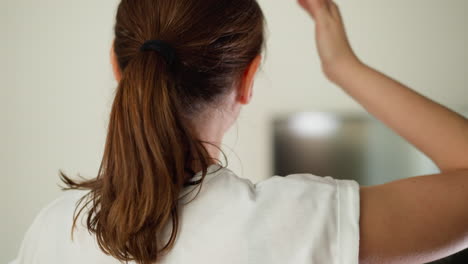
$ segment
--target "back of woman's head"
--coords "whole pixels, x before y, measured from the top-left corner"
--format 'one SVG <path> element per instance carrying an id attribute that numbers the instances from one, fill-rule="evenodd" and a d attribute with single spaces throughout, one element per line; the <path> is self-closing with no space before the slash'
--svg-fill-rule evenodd
<path id="1" fill-rule="evenodd" d="M 243 73 L 256 56 L 261 53 L 264 43 L 264 17 L 256 0 L 122 0 L 118 8 L 115 27 L 114 50 L 121 76 L 112 108 L 103 158 L 98 175 L 95 179 L 76 182 L 60 172 L 62 179 L 68 187 L 63 189 L 83 189 L 91 191 L 80 200 L 81 208 L 75 216 L 74 226 L 81 212 L 88 207 L 87 228 L 96 235 L 99 246 L 104 252 L 124 261 L 134 260 L 141 264 L 153 263 L 173 247 L 178 230 L 179 196 L 184 186 L 200 184 L 206 175 L 210 160 L 208 152 L 194 133 L 190 121 L 194 119 L 208 107 L 214 107 L 235 87 Z M 141 51 L 140 47 L 148 40 L 160 40 L 171 45 L 177 56 L 173 64 L 169 63 L 160 52 L 152 51 Z M 191 167 L 196 160 L 202 172 L 202 180 L 193 182 L 186 176 L 195 174 Z M 172 227 L 169 240 L 162 242 L 161 233 L 168 223 Z M 83 204 L 85 197 L 90 198 Z"/>

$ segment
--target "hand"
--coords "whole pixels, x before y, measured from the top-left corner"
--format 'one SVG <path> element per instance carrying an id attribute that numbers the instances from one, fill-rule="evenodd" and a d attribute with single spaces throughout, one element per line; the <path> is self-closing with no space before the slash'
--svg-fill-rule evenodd
<path id="1" fill-rule="evenodd" d="M 342 18 L 338 6 L 331 0 L 298 0 L 298 2 L 311 16 L 315 20 L 316 26 L 316 41 L 319 54 L 322 63 L 322 67 L 326 75 L 330 80 L 338 72 L 342 65 L 351 65 L 354 63 L 359 62 L 350 45 L 346 34 Z"/>

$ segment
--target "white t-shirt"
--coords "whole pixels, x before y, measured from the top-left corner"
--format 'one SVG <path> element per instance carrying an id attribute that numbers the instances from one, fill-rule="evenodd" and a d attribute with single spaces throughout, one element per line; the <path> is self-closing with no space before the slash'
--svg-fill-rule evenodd
<path id="1" fill-rule="evenodd" d="M 359 240 L 359 186 L 356 181 L 334 179 L 330 176 L 321 177 L 306 173 L 289 175 L 285 177 L 275 176 L 254 184 L 250 180 L 239 177 L 230 170 L 213 163 L 209 168 L 200 192 L 192 202 L 184 206 L 181 215 L 179 232 L 174 248 L 162 259 L 161 264 L 189 263 L 194 264 L 285 264 L 358 264 Z M 75 231 L 73 242 L 71 238 L 72 217 L 76 202 L 88 191 L 75 191 L 66 192 L 41 210 L 26 233 L 17 258 L 9 264 L 114 264 L 121 263 L 101 252 L 94 237 L 86 230 L 83 217 L 77 222 L 82 224 Z M 184 190 L 196 189 L 186 201 L 191 200 L 197 192 L 199 187 L 190 187 Z M 198 172 L 194 179 L 198 179 L 202 172 Z"/>

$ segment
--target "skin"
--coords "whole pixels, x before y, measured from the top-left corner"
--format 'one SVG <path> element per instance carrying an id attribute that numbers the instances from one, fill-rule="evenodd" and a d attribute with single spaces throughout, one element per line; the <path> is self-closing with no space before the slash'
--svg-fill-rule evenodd
<path id="1" fill-rule="evenodd" d="M 364 64 L 354 53 L 348 40 L 338 5 L 330 0 L 298 0 L 299 4 L 315 22 L 316 40 L 323 71 L 327 78 L 340 87 L 372 114 L 429 157 L 440 168 L 440 174 L 418 176 L 374 186 L 360 186 L 360 231 L 359 262 L 386 264 L 427 263 L 451 255 L 468 247 L 468 204 L 463 201 L 468 201 L 468 122 L 466 118 L 435 102 L 421 95 L 400 83 Z M 197 130 L 204 140 L 220 144 L 224 134 L 237 118 L 241 107 L 251 101 L 254 77 L 261 59 L 257 57 L 247 69 L 239 86 L 234 88 L 231 96 L 227 97 L 223 117 L 216 112 L 201 114 Z M 121 78 L 111 51 L 111 57 L 117 81 Z M 218 157 L 219 153 L 215 148 L 212 152 L 212 157 Z"/>

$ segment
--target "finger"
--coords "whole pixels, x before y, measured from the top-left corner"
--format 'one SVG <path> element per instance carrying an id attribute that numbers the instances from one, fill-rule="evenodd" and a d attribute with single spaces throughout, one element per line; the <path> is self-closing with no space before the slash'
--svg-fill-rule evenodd
<path id="1" fill-rule="evenodd" d="M 304 9 L 309 12 L 310 12 L 310 8 L 307 0 L 298 0 L 299 5 Z"/>
<path id="2" fill-rule="evenodd" d="M 314 20 L 316 19 L 318 10 L 319 9 L 318 6 L 317 2 L 322 1 L 324 0 L 298 0 L 299 5 L 306 11 L 311 15 Z"/>

